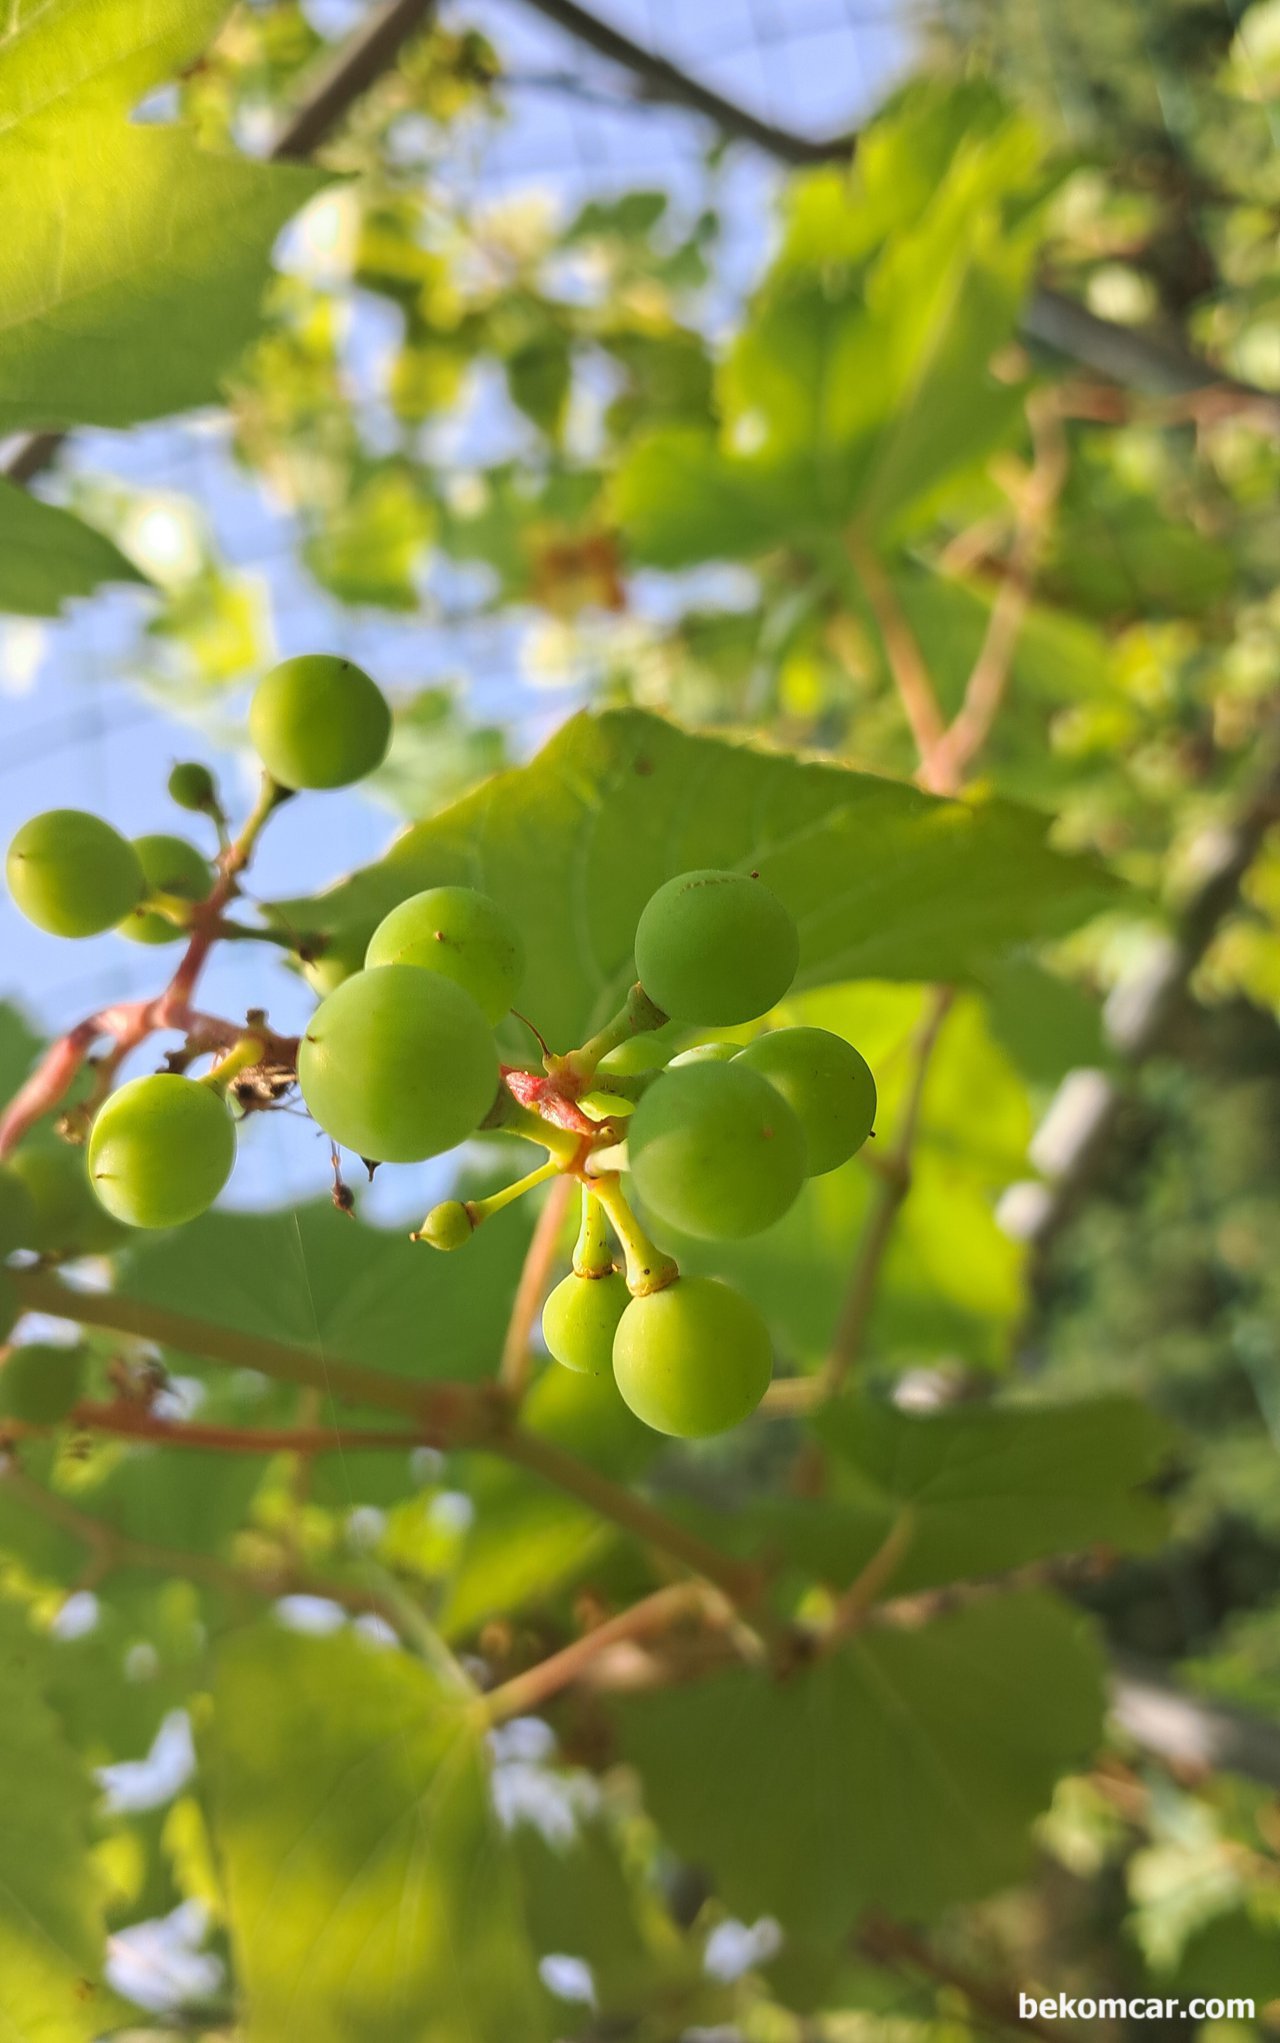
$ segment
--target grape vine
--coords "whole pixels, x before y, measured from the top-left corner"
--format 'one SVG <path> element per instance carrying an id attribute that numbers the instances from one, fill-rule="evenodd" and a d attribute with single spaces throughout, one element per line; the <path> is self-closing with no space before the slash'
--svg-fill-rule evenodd
<path id="1" fill-rule="evenodd" d="M 464 1249 L 478 1228 L 557 1176 L 577 1185 L 581 1226 L 570 1269 L 545 1300 L 541 1326 L 548 1354 L 572 1372 L 612 1374 L 630 1410 L 658 1433 L 695 1438 L 734 1427 L 759 1406 L 772 1377 L 771 1339 L 757 1309 L 725 1283 L 689 1274 L 649 1230 L 723 1241 L 760 1233 L 789 1210 L 806 1180 L 848 1160 L 873 1134 L 875 1079 L 855 1048 L 823 1029 L 775 1029 L 743 1046 L 720 1039 L 684 1041 L 687 1031 L 755 1024 L 789 991 L 799 959 L 799 935 L 785 904 L 753 873 L 701 870 L 673 877 L 650 898 L 635 933 L 638 978 L 617 1014 L 585 1042 L 522 1067 L 500 1062 L 493 1031 L 518 999 L 525 967 L 523 934 L 500 903 L 470 886 L 441 886 L 409 895 L 379 922 L 362 960 L 339 961 L 299 1041 L 274 1035 L 260 1006 L 237 1022 L 199 1013 L 191 1005 L 199 973 L 216 941 L 278 936 L 225 918 L 267 819 L 299 790 L 343 787 L 373 771 L 386 752 L 391 714 L 376 683 L 348 661 L 319 654 L 285 661 L 259 683 L 248 721 L 265 770 L 259 804 L 233 839 L 212 775 L 196 761 L 175 767 L 169 790 L 178 805 L 212 820 L 221 844 L 214 865 L 184 839 L 160 834 L 129 843 L 101 818 L 58 810 L 20 829 L 8 855 L 14 899 L 41 928 L 73 938 L 114 926 L 144 943 L 187 942 L 170 984 L 153 999 L 88 1017 L 58 1042 L 0 1123 L 9 1247 L 67 1254 L 89 1243 L 81 1185 L 74 1201 L 62 1158 L 47 1185 L 21 1146 L 34 1123 L 65 1102 L 82 1063 L 92 1061 L 89 1094 L 66 1107 L 61 1133 L 86 1147 L 88 1189 L 106 1221 L 140 1229 L 180 1227 L 208 1209 L 231 1177 L 238 1129 L 250 1117 L 301 1101 L 331 1142 L 375 1168 L 436 1157 L 481 1131 L 500 1131 L 541 1147 L 545 1161 L 485 1198 L 442 1201 L 412 1236 L 442 1253 Z M 160 1070 L 116 1083 L 123 1060 L 158 1032 L 179 1033 Z M 325 943 L 299 935 L 293 944 L 299 964 L 325 964 Z"/>

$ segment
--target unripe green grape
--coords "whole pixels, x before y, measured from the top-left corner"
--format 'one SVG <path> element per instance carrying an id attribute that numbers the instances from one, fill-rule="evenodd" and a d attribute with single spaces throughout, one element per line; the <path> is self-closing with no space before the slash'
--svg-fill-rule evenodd
<path id="1" fill-rule="evenodd" d="M 167 785 L 169 795 L 175 804 L 187 811 L 197 813 L 214 811 L 217 804 L 216 784 L 208 768 L 198 762 L 187 761 L 176 764 L 170 772 Z"/>
<path id="2" fill-rule="evenodd" d="M 303 1098 L 314 1119 L 336 1142 L 371 1161 L 412 1162 L 444 1152 L 472 1134 L 492 1107 L 501 1075 L 491 1030 L 473 998 L 451 979 L 407 965 L 388 965 L 365 970 L 344 981 L 315 1011 L 299 1047 L 296 1069 Z"/>
<path id="3" fill-rule="evenodd" d="M 249 710 L 251 739 L 268 773 L 279 785 L 292 789 L 332 789 L 359 781 L 382 763 L 391 737 L 391 710 L 376 684 L 358 665 L 334 655 L 312 654 L 285 660 L 270 671 L 258 685 Z"/>
<path id="4" fill-rule="evenodd" d="M 418 894 L 397 905 L 379 925 L 370 941 L 365 962 L 370 967 L 399 964 L 430 970 L 454 981 L 470 994 L 492 1025 L 500 1021 L 512 1006 L 524 974 L 524 946 L 514 919 L 490 896 L 466 886 L 440 886 Z"/>
<path id="5" fill-rule="evenodd" d="M 549 1294 L 542 1312 L 542 1332 L 549 1353 L 556 1361 L 577 1373 L 599 1375 L 607 1373 L 611 1366 L 614 1338 L 620 1321 L 630 1301 L 625 1279 L 617 1271 L 593 1277 L 572 1271 Z"/>
<path id="6" fill-rule="evenodd" d="M 427 1214 L 421 1228 L 415 1237 L 444 1252 L 455 1251 L 469 1241 L 475 1230 L 475 1224 L 465 1205 L 456 1199 L 440 1203 Z"/>
<path id="7" fill-rule="evenodd" d="M 671 1059 L 671 1048 L 654 1032 L 641 1032 L 623 1040 L 600 1059 L 597 1069 L 600 1074 L 618 1077 L 639 1076 L 664 1068 Z"/>
<path id="8" fill-rule="evenodd" d="M 707 1239 L 734 1239 L 762 1231 L 786 1213 L 802 1186 L 806 1169 L 804 1138 L 794 1112 L 768 1082 L 739 1064 L 719 1062 L 666 1071 L 644 1096 L 628 1125 L 628 1164 L 641 1199 L 656 1218 L 684 1233 Z"/>
<path id="9" fill-rule="evenodd" d="M 16 905 L 29 920 L 46 932 L 69 938 L 85 938 L 113 927 L 138 903 L 145 889 L 145 878 L 136 849 L 105 820 L 82 811 L 59 808 L 34 817 L 17 832 L 9 848 L 6 867 L 9 890 Z"/>
<path id="10" fill-rule="evenodd" d="M 727 1285 L 712 1278 L 685 1275 L 663 1289 L 631 1300 L 619 1323 L 613 1347 L 614 1374 L 621 1396 L 635 1415 L 654 1430 L 680 1438 L 700 1438 L 728 1430 L 749 1416 L 761 1402 L 772 1376 L 772 1349 L 768 1330 L 753 1304 Z"/>
<path id="11" fill-rule="evenodd" d="M 874 1124 L 878 1098 L 874 1077 L 860 1053 L 845 1038 L 815 1027 L 798 1027 L 766 1033 L 747 1046 L 735 1061 L 740 1066 L 748 1066 L 765 1078 L 792 1107 L 806 1138 L 809 1176 L 823 1175 L 847 1161 L 867 1140 Z"/>
<path id="12" fill-rule="evenodd" d="M 8 1168 L 17 1176 L 28 1194 L 32 1215 L 30 1230 L 22 1245 L 43 1254 L 64 1257 L 103 1253 L 118 1245 L 124 1231 L 96 1200 L 87 1179 L 83 1151 L 57 1141 L 37 1141 L 23 1147 L 11 1157 Z"/>
<path id="13" fill-rule="evenodd" d="M 225 1100 L 209 1086 L 179 1074 L 165 1073 L 136 1078 L 109 1096 L 95 1118 L 88 1145 L 89 1180 L 99 1201 L 117 1219 L 135 1228 L 163 1228 L 187 1224 L 211 1206 L 232 1172 L 236 1147 L 234 1126 Z"/>
<path id="14" fill-rule="evenodd" d="M 700 1026 L 730 1026 L 758 1018 L 786 994 L 796 973 L 799 945 L 795 922 L 781 901 L 760 880 L 732 871 L 700 870 L 677 876 L 656 891 L 641 914 L 634 944 L 639 980 L 649 998 L 674 1019 Z"/>
<path id="15" fill-rule="evenodd" d="M 15 1286 L 7 1271 L 0 1269 L 0 1341 L 5 1340 L 20 1315 L 20 1306 Z"/>
<path id="16" fill-rule="evenodd" d="M 30 1247 L 35 1229 L 35 1214 L 31 1195 L 21 1177 L 7 1166 L 0 1166 L 0 1259 L 17 1249 Z"/>
<path id="17" fill-rule="evenodd" d="M 30 1425 L 54 1425 L 67 1417 L 83 1392 L 88 1359 L 85 1348 L 30 1342 L 13 1348 L 0 1366 L 0 1417 L 16 1419 Z"/>
<path id="18" fill-rule="evenodd" d="M 165 893 L 193 903 L 204 900 L 213 886 L 213 873 L 207 860 L 196 848 L 180 837 L 156 832 L 133 840 L 149 892 Z M 148 909 L 143 901 L 119 925 L 119 933 L 134 941 L 152 946 L 181 940 L 185 931 L 162 914 Z"/>
<path id="19" fill-rule="evenodd" d="M 671 1069 L 682 1068 L 692 1064 L 722 1062 L 731 1061 L 739 1052 L 742 1047 L 739 1043 L 720 1040 L 696 1044 L 682 1051 L 671 1059 Z"/>

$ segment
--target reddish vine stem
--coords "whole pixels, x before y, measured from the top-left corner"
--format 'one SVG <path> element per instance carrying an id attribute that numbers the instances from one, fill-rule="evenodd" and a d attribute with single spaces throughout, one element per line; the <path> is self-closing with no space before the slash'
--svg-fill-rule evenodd
<path id="1" fill-rule="evenodd" d="M 531 1365 L 531 1343 L 533 1326 L 546 1292 L 570 1198 L 576 1187 L 576 1179 L 567 1173 L 552 1186 L 542 1206 L 526 1252 L 505 1335 L 498 1372 L 498 1381 L 517 1402 L 527 1387 Z"/>
<path id="2" fill-rule="evenodd" d="M 491 1691 L 485 1701 L 485 1714 L 493 1724 L 536 1711 L 552 1698 L 581 1677 L 594 1660 L 615 1645 L 666 1633 L 684 1616 L 717 1617 L 723 1622 L 732 1613 L 704 1584 L 689 1581 L 667 1585 L 596 1626 L 576 1640 Z"/>
<path id="3" fill-rule="evenodd" d="M 945 724 L 923 654 L 894 593 L 892 584 L 874 547 L 855 525 L 846 536 L 847 549 L 874 616 L 921 762 L 927 761 L 944 740 Z"/>
<path id="4" fill-rule="evenodd" d="M 1048 523 L 1066 480 L 1068 453 L 1060 409 L 1042 396 L 1030 399 L 1027 409 L 1034 450 L 1033 464 L 1019 491 L 1017 520 L 1003 575 L 990 612 L 987 631 L 970 674 L 962 703 L 951 723 L 922 764 L 920 779 L 937 792 L 955 793 L 967 768 L 986 742 L 1004 698 L 1022 628 L 1033 599 L 1036 576 Z"/>
<path id="5" fill-rule="evenodd" d="M 106 1404 L 84 1401 L 75 1406 L 66 1423 L 73 1428 L 182 1448 L 219 1452 L 267 1455 L 291 1452 L 310 1457 L 321 1453 L 379 1449 L 411 1451 L 421 1443 L 419 1434 L 406 1429 L 334 1428 L 303 1426 L 289 1428 L 245 1427 L 163 1419 L 145 1407 L 122 1401 Z"/>

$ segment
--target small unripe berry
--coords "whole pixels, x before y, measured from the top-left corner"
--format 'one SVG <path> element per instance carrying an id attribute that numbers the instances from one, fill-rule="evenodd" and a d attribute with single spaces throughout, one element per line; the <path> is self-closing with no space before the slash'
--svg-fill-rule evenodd
<path id="1" fill-rule="evenodd" d="M 200 762 L 184 761 L 174 765 L 167 782 L 169 796 L 180 807 L 193 813 L 212 812 L 218 807 L 216 785 L 210 771 Z"/>
<path id="2" fill-rule="evenodd" d="M 413 1238 L 427 1242 L 436 1249 L 447 1252 L 461 1248 L 470 1238 L 474 1231 L 474 1222 L 466 1206 L 461 1201 L 451 1200 L 440 1203 L 428 1213 L 422 1225 Z"/>

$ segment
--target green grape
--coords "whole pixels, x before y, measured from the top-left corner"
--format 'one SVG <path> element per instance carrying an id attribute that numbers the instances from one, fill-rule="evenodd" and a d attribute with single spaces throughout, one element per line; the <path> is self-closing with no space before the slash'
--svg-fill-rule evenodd
<path id="1" fill-rule="evenodd" d="M 635 1415 L 654 1430 L 680 1438 L 699 1438 L 729 1430 L 757 1408 L 772 1377 L 772 1349 L 768 1331 L 755 1306 L 727 1285 L 712 1278 L 685 1275 L 663 1289 L 631 1300 L 619 1323 L 613 1346 L 613 1368 L 620 1395 Z"/>
<path id="2" fill-rule="evenodd" d="M 701 870 L 679 875 L 657 890 L 641 914 L 634 945 L 639 981 L 652 1001 L 674 1019 L 701 1026 L 731 1026 L 758 1018 L 786 994 L 794 978 L 798 960 L 798 935 L 790 913 L 762 881 L 734 871 Z"/>
<path id="3" fill-rule="evenodd" d="M 185 901 L 198 902 L 205 899 L 213 885 L 213 874 L 208 862 L 198 850 L 182 838 L 166 834 L 147 834 L 134 840 L 134 847 L 141 864 L 148 890 L 173 895 Z M 184 931 L 162 914 L 147 909 L 145 899 L 119 923 L 119 933 L 139 943 L 155 945 L 182 940 Z"/>
<path id="4" fill-rule="evenodd" d="M 291 658 L 273 668 L 258 685 L 249 710 L 250 735 L 263 764 L 276 783 L 291 789 L 332 789 L 359 781 L 381 764 L 389 747 L 392 713 L 376 683 L 358 665 L 334 655 L 314 654 Z"/>
<path id="5" fill-rule="evenodd" d="M 356 973 L 325 999 L 313 1015 L 298 1050 L 297 1069 L 302 1096 L 314 1119 L 336 1142 L 371 1161 L 411 1162 L 445 1152 L 473 1133 L 492 1107 L 501 1076 L 491 1030 L 472 996 L 448 978 L 407 965 L 386 965 Z"/>
<path id="6" fill-rule="evenodd" d="M 694 1045 L 682 1051 L 671 1059 L 671 1069 L 681 1068 L 693 1064 L 712 1062 L 728 1062 L 738 1054 L 742 1046 L 738 1043 L 726 1041 L 712 1041 Z"/>
<path id="7" fill-rule="evenodd" d="M 770 1084 L 738 1063 L 715 1062 L 668 1071 L 648 1090 L 628 1125 L 628 1158 L 636 1189 L 653 1216 L 684 1233 L 707 1239 L 733 1239 L 760 1232 L 785 1214 L 802 1187 L 806 1166 L 804 1138 L 795 1114 Z"/>
<path id="8" fill-rule="evenodd" d="M 600 1059 L 597 1069 L 600 1074 L 618 1077 L 639 1076 L 664 1068 L 671 1059 L 671 1050 L 655 1032 L 640 1032 L 622 1041 Z"/>
<path id="9" fill-rule="evenodd" d="M 0 1258 L 7 1256 L 16 1249 L 30 1247 L 35 1229 L 35 1214 L 30 1192 L 20 1176 L 6 1166 L 0 1166 Z"/>
<path id="10" fill-rule="evenodd" d="M 571 1272 L 550 1292 L 542 1312 L 542 1332 L 549 1353 L 558 1362 L 576 1373 L 598 1375 L 609 1372 L 616 1330 L 630 1301 L 625 1280 L 618 1271 L 593 1277 Z"/>
<path id="11" fill-rule="evenodd" d="M 878 1103 L 874 1077 L 860 1053 L 842 1037 L 817 1027 L 798 1027 L 766 1033 L 742 1050 L 735 1062 L 759 1072 L 792 1107 L 806 1138 L 809 1176 L 823 1175 L 847 1161 L 869 1139 Z"/>
<path id="12" fill-rule="evenodd" d="M 370 967 L 398 964 L 428 969 L 456 982 L 468 992 L 492 1025 L 500 1021 L 512 1006 L 524 973 L 524 946 L 514 919 L 490 896 L 465 886 L 442 886 L 414 895 L 394 908 L 379 925 L 370 941 L 365 962 Z"/>
<path id="13" fill-rule="evenodd" d="M 456 1200 L 438 1203 L 426 1216 L 422 1226 L 415 1237 L 444 1252 L 456 1250 L 470 1240 L 475 1230 L 475 1224 L 464 1203 Z"/>
<path id="14" fill-rule="evenodd" d="M 15 1286 L 8 1272 L 0 1268 L 0 1341 L 5 1340 L 20 1315 L 20 1306 Z"/>
<path id="15" fill-rule="evenodd" d="M 29 920 L 48 933 L 71 938 L 89 937 L 113 927 L 138 903 L 145 890 L 145 879 L 136 849 L 105 820 L 82 811 L 61 809 L 41 813 L 22 826 L 10 844 L 6 868 L 9 890 L 16 905 Z"/>
<path id="16" fill-rule="evenodd" d="M 83 1347 L 68 1347 L 42 1343 L 31 1343 L 14 1346 L 0 1368 L 0 1415 L 32 1425 L 54 1425 L 67 1417 L 83 1392 L 89 1356 Z"/>
<path id="17" fill-rule="evenodd" d="M 316 957 L 302 960 L 301 967 L 303 976 L 315 992 L 323 997 L 334 991 L 342 983 L 363 969 L 367 942 L 367 935 L 347 932 L 336 932 L 326 938 L 324 946 Z"/>
<path id="18" fill-rule="evenodd" d="M 98 1199 L 115 1218 L 135 1228 L 163 1228 L 186 1224 L 210 1207 L 231 1175 L 236 1149 L 234 1123 L 221 1095 L 200 1081 L 167 1073 L 138 1077 L 109 1096 L 94 1120 L 88 1151 L 89 1180 Z"/>
<path id="19" fill-rule="evenodd" d="M 167 782 L 168 793 L 175 804 L 190 812 L 212 812 L 217 806 L 217 790 L 212 774 L 205 766 L 197 762 L 179 762 L 172 769 Z"/>
<path id="20" fill-rule="evenodd" d="M 22 1245 L 43 1254 L 64 1257 L 103 1253 L 118 1245 L 124 1231 L 93 1196 L 86 1174 L 82 1152 L 61 1142 L 37 1141 L 17 1151 L 8 1166 L 27 1192 L 32 1212 L 30 1231 Z"/>

